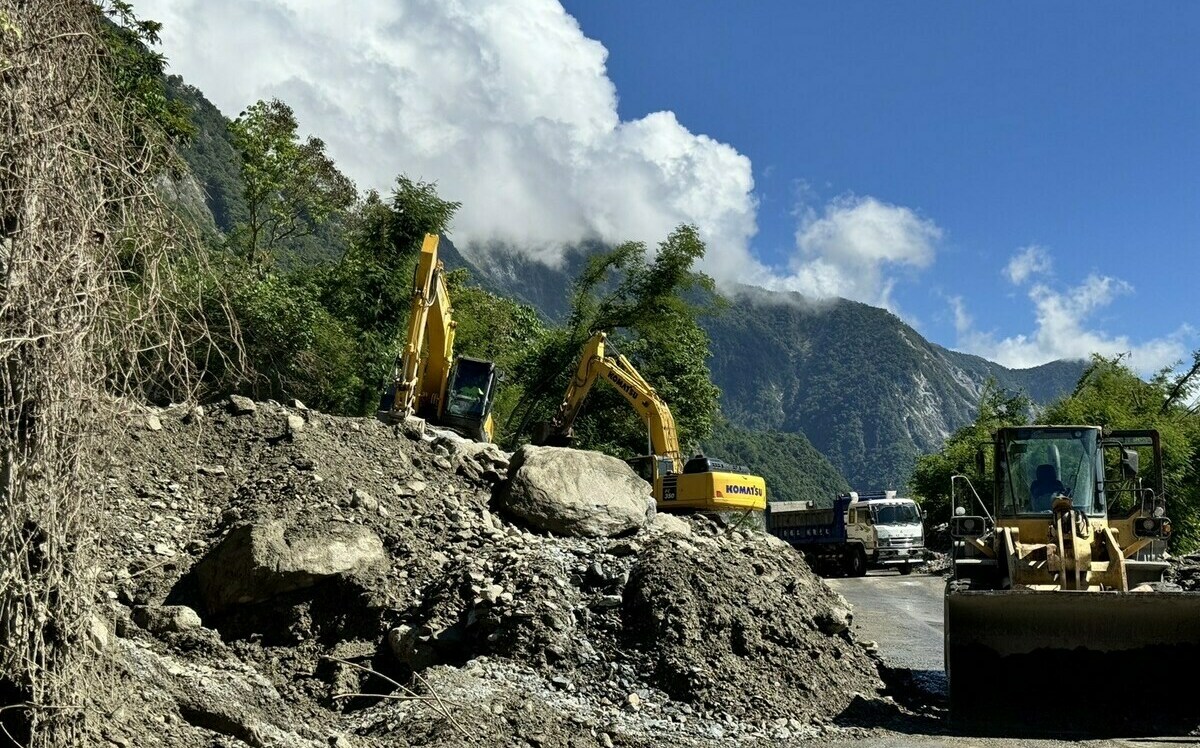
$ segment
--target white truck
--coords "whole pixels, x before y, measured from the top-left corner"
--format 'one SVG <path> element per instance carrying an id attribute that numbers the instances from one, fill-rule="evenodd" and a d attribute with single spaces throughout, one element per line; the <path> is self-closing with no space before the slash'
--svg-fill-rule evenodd
<path id="1" fill-rule="evenodd" d="M 864 576 L 870 568 L 895 568 L 902 574 L 909 574 L 924 558 L 923 512 L 910 498 L 898 497 L 896 490 L 870 493 L 851 492 L 837 496 L 832 507 L 818 508 L 808 501 L 770 503 L 767 510 L 767 530 L 804 553 L 812 568 L 824 573 L 839 572 L 852 576 Z"/>

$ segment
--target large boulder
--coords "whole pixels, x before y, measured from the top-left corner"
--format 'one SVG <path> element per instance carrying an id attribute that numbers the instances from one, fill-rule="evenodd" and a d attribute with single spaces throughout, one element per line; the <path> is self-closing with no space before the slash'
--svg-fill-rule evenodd
<path id="1" fill-rule="evenodd" d="M 642 529 L 653 519 L 655 511 L 650 485 L 636 474 L 625 462 L 605 454 L 557 447 L 539 447 L 526 445 L 513 456 L 509 467 L 508 480 L 499 497 L 501 507 L 512 515 L 540 529 L 564 536 L 610 537 Z"/>
<path id="2" fill-rule="evenodd" d="M 233 529 L 195 568 L 200 591 L 210 612 L 219 612 L 233 605 L 266 601 L 278 595 L 312 586 L 324 580 L 358 574 L 384 562 L 386 558 L 383 543 L 375 532 L 360 525 L 332 522 L 304 529 L 290 527 L 283 521 L 278 520 L 259 524 L 242 525 Z"/>

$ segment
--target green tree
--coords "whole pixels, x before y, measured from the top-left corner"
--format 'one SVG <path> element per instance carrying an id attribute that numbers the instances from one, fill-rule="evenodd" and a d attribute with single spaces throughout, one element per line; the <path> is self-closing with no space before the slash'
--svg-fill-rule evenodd
<path id="1" fill-rule="evenodd" d="M 1148 381 L 1142 380 L 1120 359 L 1095 356 L 1072 394 L 1051 405 L 1045 414 L 1044 421 L 1052 423 L 1076 423 L 1101 426 L 1110 429 L 1155 429 L 1159 431 L 1163 450 L 1162 467 L 1167 510 L 1173 522 L 1172 548 L 1177 552 L 1192 551 L 1200 542 L 1200 419 L 1194 399 L 1200 387 L 1200 349 L 1194 353 L 1191 369 L 1178 375 L 1166 369 Z M 1114 511 L 1123 512 L 1131 508 L 1119 502 Z M 1143 461 L 1143 474 L 1152 468 L 1148 461 Z"/>
<path id="2" fill-rule="evenodd" d="M 910 489 L 927 513 L 927 522 L 932 525 L 948 521 L 950 516 L 951 476 L 966 475 L 982 500 L 990 507 L 991 474 L 991 454 L 984 447 L 992 441 L 994 431 L 1001 427 L 1027 425 L 1032 404 L 1024 394 L 1014 394 L 999 387 L 994 380 L 987 380 L 980 396 L 978 415 L 973 423 L 961 428 L 949 437 L 940 453 L 918 457 L 910 482 Z M 985 454 L 985 470 L 980 474 L 975 457 L 981 449 Z M 973 502 L 973 498 L 959 496 L 959 505 L 967 498 Z"/>
<path id="3" fill-rule="evenodd" d="M 437 194 L 436 185 L 400 176 L 389 201 L 385 202 L 377 193 L 370 192 L 350 222 L 348 249 L 337 265 L 310 271 L 321 290 L 322 304 L 354 339 L 358 390 L 352 401 L 343 405 L 342 412 L 361 413 L 373 412 L 389 377 L 408 322 L 414 272 L 421 243 L 426 233 L 442 234 L 461 204 L 443 199 Z"/>
<path id="4" fill-rule="evenodd" d="M 712 279 L 692 269 L 706 249 L 694 226 L 681 225 L 662 242 L 652 260 L 647 259 L 648 248 L 641 242 L 629 242 L 592 258 L 574 284 L 571 313 L 567 326 L 549 331 L 530 348 L 529 355 L 515 366 L 515 376 L 523 385 L 524 399 L 511 415 L 507 430 L 516 440 L 528 433 L 534 422 L 552 417 L 586 340 L 596 331 L 609 331 L 612 348 L 628 356 L 671 407 L 684 450 L 697 446 L 712 434 L 719 394 L 708 372 L 709 340 L 697 319 L 720 308 Z M 604 386 L 595 387 L 574 427 L 578 445 L 628 456 L 646 453 L 646 426 L 621 397 Z"/>
<path id="5" fill-rule="evenodd" d="M 332 219 L 343 215 L 357 199 L 355 187 L 325 152 L 325 143 L 314 136 L 302 141 L 298 134 L 298 124 L 292 108 L 277 99 L 256 102 L 230 124 L 234 144 L 242 160 L 241 169 L 248 218 L 234 230 L 233 241 L 247 263 L 263 272 L 268 269 L 281 246 L 313 235 Z"/>

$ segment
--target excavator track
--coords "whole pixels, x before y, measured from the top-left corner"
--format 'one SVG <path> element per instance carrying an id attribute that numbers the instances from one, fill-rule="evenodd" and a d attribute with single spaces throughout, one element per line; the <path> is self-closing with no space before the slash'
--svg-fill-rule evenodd
<path id="1" fill-rule="evenodd" d="M 1183 592 L 959 591 L 951 582 L 945 598 L 945 653 L 952 721 L 961 729 L 989 732 L 997 730 L 1086 734 L 1186 734 L 1200 725 L 1200 701 L 1191 690 L 1168 685 L 1194 678 L 1200 666 L 1200 593 Z"/>

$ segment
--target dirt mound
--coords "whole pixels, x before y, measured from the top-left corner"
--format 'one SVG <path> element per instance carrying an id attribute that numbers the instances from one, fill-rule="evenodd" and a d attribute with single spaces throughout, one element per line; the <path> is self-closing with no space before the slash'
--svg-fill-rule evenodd
<path id="1" fill-rule="evenodd" d="M 867 654 L 849 638 L 849 604 L 808 571 L 791 548 L 759 534 L 736 532 L 728 537 L 697 537 L 687 540 L 668 536 L 654 540 L 640 554 L 624 598 L 623 615 L 628 635 L 654 662 L 653 681 L 674 698 L 738 716 L 797 718 L 806 721 L 827 717 L 847 707 L 855 697 L 874 693 L 879 686 L 877 670 Z"/>
<path id="2" fill-rule="evenodd" d="M 121 691 L 138 695 L 106 718 L 106 739 L 130 745 L 336 745 L 707 745 L 728 740 L 815 735 L 859 693 L 874 699 L 878 674 L 846 628 L 844 603 L 810 572 L 799 555 L 765 537 L 723 527 L 709 519 L 662 516 L 633 536 L 617 538 L 556 537 L 505 516 L 494 499 L 507 456 L 456 437 L 361 419 L 338 418 L 272 403 L 147 411 L 109 441 L 121 460 L 106 474 L 110 511 L 99 572 L 111 611 L 100 625 Z M 274 587 L 241 578 L 237 595 L 214 597 L 201 570 L 233 542 L 258 538 L 253 527 L 271 530 L 267 558 L 300 556 Z M 344 552 L 347 538 L 382 542 L 384 561 L 361 565 L 325 563 Z"/>

